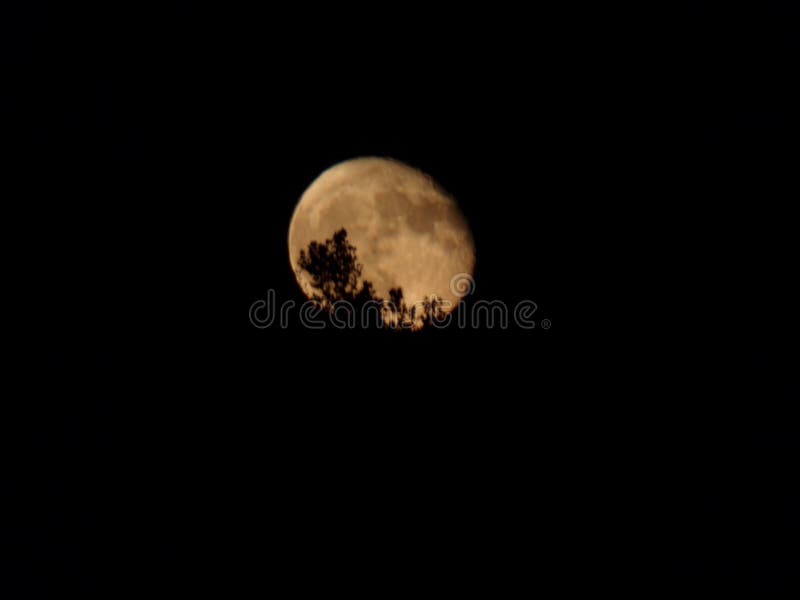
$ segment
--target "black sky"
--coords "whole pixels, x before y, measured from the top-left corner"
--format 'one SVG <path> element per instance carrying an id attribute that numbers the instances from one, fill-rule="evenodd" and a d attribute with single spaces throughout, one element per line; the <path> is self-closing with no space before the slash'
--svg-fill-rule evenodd
<path id="1" fill-rule="evenodd" d="M 797 113 L 791 82 L 797 51 L 796 11 L 774 1 L 753 12 L 734 5 L 718 10 L 707 3 L 641 20 L 561 7 L 522 16 L 509 7 L 295 8 L 204 6 L 194 2 L 124 3 L 80 8 L 31 2 L 3 9 L 3 135 L 13 141 L 7 166 L 24 230 L 21 255 L 27 338 L 34 371 L 19 401 L 33 425 L 10 450 L 21 475 L 5 486 L 21 508 L 10 515 L 3 571 L 22 597 L 62 596 L 67 590 L 113 597 L 150 591 L 328 589 L 383 595 L 395 589 L 476 590 L 495 595 L 523 587 L 534 593 L 556 588 L 783 591 L 797 588 L 798 497 L 790 479 L 797 457 L 794 271 Z M 294 204 L 316 174 L 338 161 L 361 155 L 392 156 L 430 173 L 457 198 L 472 226 L 477 245 L 476 299 L 534 300 L 553 328 L 452 331 L 420 336 L 252 328 L 247 308 L 273 288 L 280 299 L 302 300 L 289 267 L 285 237 Z"/>

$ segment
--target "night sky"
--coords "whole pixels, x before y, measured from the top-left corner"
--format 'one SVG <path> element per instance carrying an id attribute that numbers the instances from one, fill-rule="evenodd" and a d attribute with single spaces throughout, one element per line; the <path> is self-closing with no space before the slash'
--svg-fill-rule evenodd
<path id="1" fill-rule="evenodd" d="M 11 396 L 3 492 L 15 507 L 4 516 L 0 594 L 13 598 L 63 597 L 67 592 L 114 597 L 152 593 L 334 592 L 379 597 L 400 592 L 510 594 L 560 591 L 797 592 L 800 497 L 797 492 L 796 230 L 798 101 L 792 87 L 798 50 L 797 11 L 770 1 L 753 14 L 733 3 L 722 12 L 704 3 L 632 24 L 613 16 L 549 7 L 524 17 L 511 9 L 413 6 L 397 8 L 204 6 L 188 2 L 120 3 L 82 8 L 31 2 L 2 8 L 2 135 L 11 142 L 6 200 L 21 217 L 5 224 L 24 238 L 11 257 L 22 274 L 25 341 L 18 354 L 32 358 L 28 383 Z M 551 327 L 430 331 L 412 336 L 379 331 L 309 331 L 293 319 L 289 327 L 258 330 L 247 319 L 250 305 L 274 289 L 279 300 L 303 301 L 286 255 L 289 220 L 301 193 L 322 170 L 344 159 L 369 155 L 394 157 L 430 174 L 457 199 L 472 227 L 477 253 L 475 300 L 534 301 Z"/>

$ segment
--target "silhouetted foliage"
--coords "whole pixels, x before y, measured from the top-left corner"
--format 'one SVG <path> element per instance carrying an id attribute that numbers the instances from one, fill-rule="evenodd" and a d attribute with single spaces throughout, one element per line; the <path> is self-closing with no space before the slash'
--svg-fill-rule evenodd
<path id="1" fill-rule="evenodd" d="M 445 314 L 440 300 L 435 297 L 426 298 L 423 302 L 409 307 L 406 302 L 401 288 L 390 288 L 388 301 L 377 297 L 370 281 L 361 281 L 362 266 L 357 259 L 356 249 L 347 239 L 347 231 L 343 228 L 336 232 L 332 238 L 321 243 L 314 241 L 309 245 L 308 251 L 301 250 L 298 265 L 310 275 L 312 287 L 317 291 L 313 299 L 326 309 L 331 310 L 335 303 L 342 301 L 347 302 L 356 309 L 362 308 L 369 301 L 376 302 L 381 306 L 385 326 L 391 329 L 407 330 L 429 325 L 442 318 Z"/>
<path id="2" fill-rule="evenodd" d="M 423 323 L 423 325 L 428 326 L 443 320 L 445 313 L 442 301 L 435 296 L 433 296 L 425 299 L 422 304 L 422 312 L 421 316 Z"/>
<path id="3" fill-rule="evenodd" d="M 389 326 L 396 328 L 410 328 L 431 325 L 443 319 L 445 312 L 441 300 L 434 296 L 425 298 L 421 303 L 417 303 L 409 307 L 406 302 L 401 288 L 391 288 L 389 292 L 389 301 L 383 303 L 389 316 Z"/>
<path id="4" fill-rule="evenodd" d="M 405 323 L 411 323 L 409 311 L 404 298 L 403 293 L 401 288 L 393 288 L 389 290 L 389 301 L 384 303 L 384 309 L 387 316 L 388 325 L 392 327 L 403 327 Z"/>
<path id="5" fill-rule="evenodd" d="M 334 233 L 333 238 L 321 243 L 314 241 L 309 245 L 308 252 L 301 250 L 298 265 L 311 276 L 311 285 L 320 292 L 314 298 L 323 305 L 328 306 L 337 301 L 345 301 L 357 304 L 370 299 L 375 299 L 372 284 L 366 280 L 359 286 L 362 266 L 357 260 L 355 247 L 347 241 L 347 231 L 343 228 Z"/>

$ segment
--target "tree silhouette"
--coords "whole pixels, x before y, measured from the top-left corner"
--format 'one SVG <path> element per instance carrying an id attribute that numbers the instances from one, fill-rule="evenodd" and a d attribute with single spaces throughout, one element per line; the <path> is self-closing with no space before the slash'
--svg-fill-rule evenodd
<path id="1" fill-rule="evenodd" d="M 375 299 L 372 283 L 365 281 L 359 285 L 363 265 L 357 262 L 356 249 L 347 239 L 347 231 L 343 228 L 334 233 L 333 238 L 321 243 L 312 240 L 307 252 L 301 249 L 298 263 L 300 268 L 306 271 L 311 276 L 311 285 L 317 290 L 314 299 L 327 308 L 336 301 L 345 301 L 355 304 L 362 304 L 365 300 Z"/>
<path id="2" fill-rule="evenodd" d="M 422 302 L 409 307 L 404 298 L 402 288 L 390 288 L 388 301 L 377 297 L 372 284 L 368 280 L 361 281 L 362 266 L 357 259 L 356 248 L 347 240 L 347 231 L 343 228 L 335 232 L 332 238 L 321 242 L 311 241 L 307 251 L 301 250 L 298 263 L 299 267 L 309 275 L 311 285 L 314 289 L 313 299 L 325 309 L 332 310 L 335 303 L 346 302 L 356 309 L 364 307 L 367 302 L 376 302 L 381 308 L 385 328 L 397 330 L 417 329 L 441 320 L 445 314 L 441 301 L 435 296 L 425 298 Z"/>
<path id="3" fill-rule="evenodd" d="M 442 321 L 446 313 L 442 302 L 437 296 L 431 296 L 422 301 L 421 319 L 424 326 L 430 326 Z"/>
<path id="4" fill-rule="evenodd" d="M 409 307 L 406 302 L 401 288 L 391 288 L 389 292 L 389 301 L 384 303 L 384 307 L 387 312 L 389 326 L 395 328 L 419 328 L 441 322 L 444 317 L 445 313 L 442 301 L 435 296 L 427 296 L 424 300 Z"/>

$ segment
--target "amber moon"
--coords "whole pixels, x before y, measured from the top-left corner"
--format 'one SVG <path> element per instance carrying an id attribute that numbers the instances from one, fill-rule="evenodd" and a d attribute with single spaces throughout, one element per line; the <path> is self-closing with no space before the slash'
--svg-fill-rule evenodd
<path id="1" fill-rule="evenodd" d="M 372 282 L 377 297 L 387 298 L 390 288 L 401 287 L 409 306 L 434 296 L 448 302 L 452 311 L 462 296 L 450 287 L 453 278 L 462 274 L 472 275 L 475 262 L 475 248 L 471 230 L 456 201 L 424 173 L 398 161 L 386 158 L 364 157 L 341 162 L 322 172 L 303 193 L 294 211 L 289 230 L 288 244 L 291 263 L 298 282 L 305 293 L 311 298 L 312 288 L 308 275 L 298 267 L 299 253 L 313 241 L 321 242 L 332 237 L 337 230 L 345 228 L 363 266 L 362 278 Z"/>

